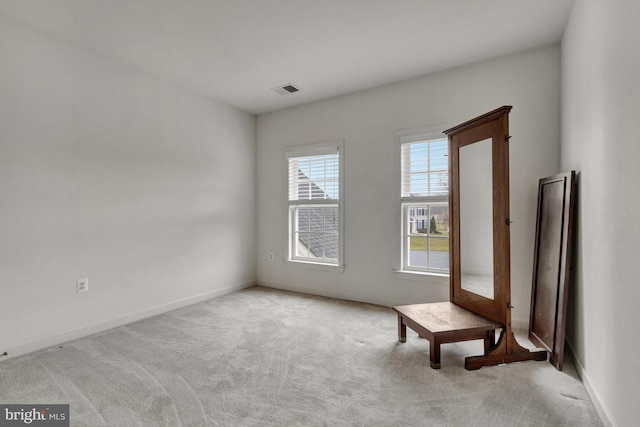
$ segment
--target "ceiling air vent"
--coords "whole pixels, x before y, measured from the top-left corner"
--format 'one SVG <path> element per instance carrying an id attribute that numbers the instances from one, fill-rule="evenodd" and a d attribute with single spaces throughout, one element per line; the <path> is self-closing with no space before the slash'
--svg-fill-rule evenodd
<path id="1" fill-rule="evenodd" d="M 280 86 L 270 89 L 272 90 L 280 95 L 286 95 L 297 92 L 300 90 L 291 84 L 286 84 L 284 85 Z"/>

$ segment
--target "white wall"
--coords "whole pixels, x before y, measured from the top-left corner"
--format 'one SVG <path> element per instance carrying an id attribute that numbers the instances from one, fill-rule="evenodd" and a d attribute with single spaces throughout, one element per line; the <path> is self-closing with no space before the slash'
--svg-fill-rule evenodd
<path id="1" fill-rule="evenodd" d="M 640 26 L 636 23 L 640 13 L 640 2 L 628 0 L 578 0 L 575 5 L 562 43 L 562 138 L 561 156 L 563 168 L 579 170 L 579 195 L 577 201 L 577 235 L 574 267 L 575 282 L 571 289 L 570 314 L 568 320 L 568 339 L 574 352 L 585 383 L 601 406 L 606 420 L 617 426 L 637 425 L 640 415 L 638 396 L 640 392 L 640 344 L 638 329 L 640 322 L 640 290 L 637 267 L 640 256 L 640 169 L 637 162 L 640 157 L 640 87 L 638 80 L 640 73 Z"/>
<path id="2" fill-rule="evenodd" d="M 514 105 L 511 115 L 511 215 L 514 222 L 512 229 L 512 297 L 514 326 L 528 326 L 538 179 L 559 172 L 560 106 L 560 49 L 554 46 L 489 61 L 405 82 L 311 104 L 258 117 L 258 220 L 257 279 L 260 284 L 387 305 L 448 300 L 448 281 L 408 280 L 392 270 L 398 267 L 399 224 L 398 135 L 429 128 L 443 130 L 503 105 Z M 312 270 L 289 266 L 285 261 L 287 244 L 286 167 L 282 147 L 344 138 L 346 163 L 345 202 L 345 269 L 343 273 Z M 270 252 L 275 254 L 274 262 L 267 259 Z"/>
<path id="3" fill-rule="evenodd" d="M 12 356 L 252 284 L 255 277 L 254 233 L 255 229 L 255 117 L 227 107 L 90 52 L 61 43 L 30 28 L 0 17 L 0 325 L 0 350 Z M 76 294 L 75 284 L 77 278 L 89 277 L 89 293 Z"/>

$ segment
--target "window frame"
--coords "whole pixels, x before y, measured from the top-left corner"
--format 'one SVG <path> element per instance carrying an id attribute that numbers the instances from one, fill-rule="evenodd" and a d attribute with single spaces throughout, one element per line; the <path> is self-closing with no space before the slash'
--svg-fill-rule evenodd
<path id="1" fill-rule="evenodd" d="M 397 173 L 399 207 L 398 211 L 399 215 L 398 228 L 399 237 L 398 252 L 399 268 L 394 271 L 400 273 L 409 273 L 409 275 L 419 277 L 424 276 L 428 276 L 432 278 L 439 278 L 448 279 L 450 269 L 441 269 L 417 266 L 413 266 L 409 264 L 409 236 L 408 211 L 409 207 L 428 208 L 432 206 L 444 205 L 449 206 L 449 195 L 427 196 L 423 196 L 403 197 L 402 190 L 404 175 L 403 176 L 402 153 L 403 148 L 407 144 L 443 140 L 447 141 L 447 137 L 443 135 L 441 131 L 428 129 L 418 133 L 406 134 L 399 135 L 399 142 L 397 152 Z M 428 242 L 433 236 L 425 235 Z M 447 164 L 447 173 L 450 168 Z M 448 141 L 447 143 L 447 156 L 448 154 Z"/>
<path id="2" fill-rule="evenodd" d="M 306 266 L 318 269 L 342 272 L 344 268 L 344 139 L 317 143 L 284 147 L 286 164 L 287 214 L 288 221 L 287 234 L 287 261 L 294 266 Z M 338 183 L 337 199 L 290 200 L 289 161 L 292 158 L 311 157 L 325 155 L 334 153 L 338 155 Z M 296 238 L 296 210 L 311 207 L 323 208 L 330 207 L 337 208 L 338 216 L 338 259 L 326 258 L 316 258 L 297 256 L 297 250 L 298 242 Z"/>

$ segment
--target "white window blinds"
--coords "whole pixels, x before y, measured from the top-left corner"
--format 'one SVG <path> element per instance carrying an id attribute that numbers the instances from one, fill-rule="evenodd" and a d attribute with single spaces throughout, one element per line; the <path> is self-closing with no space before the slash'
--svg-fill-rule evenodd
<path id="1" fill-rule="evenodd" d="M 401 147 L 401 196 L 404 200 L 408 198 L 446 197 L 449 191 L 448 176 L 448 144 L 447 139 L 403 143 Z"/>
<path id="2" fill-rule="evenodd" d="M 288 169 L 289 181 L 289 201 L 337 201 L 339 198 L 339 156 L 337 150 L 333 148 L 332 153 L 327 154 L 295 156 L 291 154 L 287 155 L 289 165 Z"/>

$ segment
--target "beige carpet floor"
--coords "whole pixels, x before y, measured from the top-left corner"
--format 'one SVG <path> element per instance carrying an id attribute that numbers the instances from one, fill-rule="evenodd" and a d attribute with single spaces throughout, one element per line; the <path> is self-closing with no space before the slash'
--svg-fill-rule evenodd
<path id="1" fill-rule="evenodd" d="M 397 343 L 396 315 L 389 308 L 255 287 L 231 294 L 39 352 L 0 362 L 0 403 L 70 403 L 71 426 L 489 426 L 600 426 L 600 420 L 569 360 L 560 373 L 547 362 L 525 362 L 465 371 L 463 357 L 482 353 L 482 341 L 442 345 L 442 369 L 434 370 L 429 367 L 428 343 L 409 330 L 406 344 Z"/>

